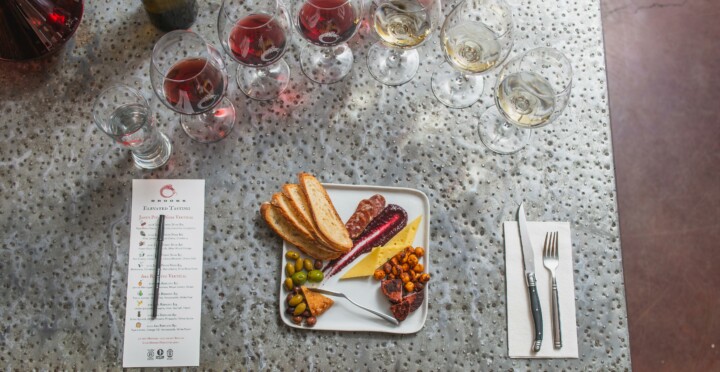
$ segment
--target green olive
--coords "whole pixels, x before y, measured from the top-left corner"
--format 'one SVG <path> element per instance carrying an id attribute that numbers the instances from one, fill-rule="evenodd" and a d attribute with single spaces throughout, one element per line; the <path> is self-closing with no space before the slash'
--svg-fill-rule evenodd
<path id="1" fill-rule="evenodd" d="M 292 276 L 296 272 L 295 267 L 292 263 L 288 263 L 286 266 L 286 271 L 288 276 Z"/>
<path id="2" fill-rule="evenodd" d="M 302 258 L 298 258 L 295 263 L 295 271 L 298 272 L 302 271 L 304 267 L 304 261 Z"/>
<path id="3" fill-rule="evenodd" d="M 293 313 L 295 316 L 299 316 L 300 315 L 306 310 L 306 306 L 307 306 L 305 302 L 301 302 L 303 303 L 298 304 L 295 309 Z"/>
<path id="4" fill-rule="evenodd" d="M 304 266 L 305 270 L 309 272 L 313 270 L 314 268 L 313 263 L 311 259 L 307 259 L 305 260 L 304 261 Z"/>
<path id="5" fill-rule="evenodd" d="M 294 307 L 299 305 L 304 299 L 302 295 L 298 294 L 296 295 L 294 295 L 288 302 L 289 305 Z"/>
<path id="6" fill-rule="evenodd" d="M 295 260 L 299 258 L 299 253 L 298 253 L 294 251 L 288 251 L 285 255 L 287 259 L 291 260 Z"/>
<path id="7" fill-rule="evenodd" d="M 292 279 L 291 278 L 287 278 L 285 281 L 285 286 L 288 291 L 292 291 L 294 287 L 294 283 Z"/>
<path id="8" fill-rule="evenodd" d="M 319 282 L 323 280 L 324 276 L 323 272 L 320 270 L 310 270 L 307 276 L 309 281 L 314 282 Z"/>
<path id="9" fill-rule="evenodd" d="M 292 282 L 297 286 L 303 285 L 306 281 L 307 280 L 307 276 L 304 272 L 300 271 L 292 275 Z"/>

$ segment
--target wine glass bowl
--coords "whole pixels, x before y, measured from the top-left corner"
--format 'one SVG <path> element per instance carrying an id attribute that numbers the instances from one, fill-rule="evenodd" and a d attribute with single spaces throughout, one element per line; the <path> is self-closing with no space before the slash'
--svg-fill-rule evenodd
<path id="1" fill-rule="evenodd" d="M 290 41 L 289 20 L 286 10 L 279 0 L 224 0 L 218 18 L 218 32 L 223 49 L 234 61 L 238 62 L 237 77 L 238 86 L 248 97 L 259 100 L 267 100 L 277 98 L 288 86 L 290 74 L 289 66 L 283 59 Z"/>
<path id="2" fill-rule="evenodd" d="M 235 110 L 231 102 L 225 97 L 228 81 L 223 60 L 218 51 L 197 34 L 191 31 L 177 30 L 166 34 L 154 45 L 150 70 L 150 78 L 155 93 L 168 108 L 181 114 L 181 124 L 183 129 L 191 139 L 205 143 L 218 141 L 226 137 L 233 128 L 235 119 Z"/>
<path id="3" fill-rule="evenodd" d="M 533 129 L 542 127 L 553 122 L 560 116 L 567 105 L 572 87 L 572 67 L 570 61 L 558 50 L 550 48 L 535 48 L 508 62 L 500 71 L 495 88 L 495 105 L 482 114 L 478 130 L 482 141 L 490 150 L 502 154 L 509 154 L 519 151 L 527 144 Z"/>
<path id="4" fill-rule="evenodd" d="M 301 65 L 303 73 L 313 81 L 324 84 L 334 83 L 345 77 L 351 70 L 354 59 L 352 51 L 346 43 L 358 31 L 363 11 L 363 0 L 293 0 L 293 22 L 299 34 L 311 44 L 318 47 L 304 48 L 301 53 Z"/>
<path id="5" fill-rule="evenodd" d="M 447 63 L 439 66 L 434 70 L 431 87 L 437 99 L 448 107 L 459 108 L 468 107 L 480 99 L 484 86 L 484 74 L 502 64 L 511 51 L 513 43 L 513 30 L 512 13 L 510 8 L 503 0 L 464 0 L 456 6 L 444 21 L 440 36 L 443 50 Z"/>
<path id="6" fill-rule="evenodd" d="M 367 61 L 370 74 L 377 80 L 386 85 L 401 85 L 411 80 L 418 70 L 420 58 L 418 53 L 415 49 L 424 43 L 428 39 L 437 23 L 440 12 L 440 0 L 379 0 L 376 4 L 373 14 L 373 28 L 380 40 L 368 50 Z"/>

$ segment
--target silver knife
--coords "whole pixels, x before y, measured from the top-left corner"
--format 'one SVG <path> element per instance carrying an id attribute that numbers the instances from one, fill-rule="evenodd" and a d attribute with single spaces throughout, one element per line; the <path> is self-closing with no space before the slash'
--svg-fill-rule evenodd
<path id="1" fill-rule="evenodd" d="M 525 272 L 526 282 L 529 291 L 530 301 L 535 333 L 534 341 L 532 347 L 533 351 L 538 352 L 541 347 L 543 336 L 543 329 L 542 314 L 536 284 L 534 254 L 530 240 L 524 208 L 523 204 L 521 204 L 518 211 L 518 221 L 520 237 L 522 248 L 523 260 Z"/>

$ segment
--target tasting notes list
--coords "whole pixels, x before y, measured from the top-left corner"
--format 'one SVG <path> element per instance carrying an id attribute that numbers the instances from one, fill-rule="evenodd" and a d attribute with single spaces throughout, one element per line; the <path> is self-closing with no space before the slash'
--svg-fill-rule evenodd
<path id="1" fill-rule="evenodd" d="M 204 220 L 204 180 L 133 180 L 131 228 L 124 340 L 123 367 L 150 367 L 199 366 Z M 164 241 L 162 247 L 161 274 L 157 317 L 152 319 L 153 296 L 155 284 L 155 260 L 159 215 L 165 215 Z"/>

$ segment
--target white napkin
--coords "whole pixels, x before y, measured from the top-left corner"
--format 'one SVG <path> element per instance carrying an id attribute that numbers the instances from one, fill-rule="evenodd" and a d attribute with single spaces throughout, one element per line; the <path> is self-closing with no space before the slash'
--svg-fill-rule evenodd
<path id="1" fill-rule="evenodd" d="M 534 254 L 537 288 L 541 307 L 543 323 L 543 339 L 540 351 L 536 353 L 530 349 L 534 339 L 534 329 L 529 303 L 529 295 L 525 280 L 522 250 L 517 222 L 504 222 L 506 262 L 508 338 L 508 352 L 510 358 L 578 358 L 578 351 L 575 304 L 571 234 L 569 222 L 528 222 L 528 228 Z M 552 293 L 550 272 L 544 267 L 542 260 L 543 246 L 546 232 L 558 231 L 558 246 L 559 264 L 556 271 L 559 299 L 562 338 L 563 346 L 558 350 L 553 347 L 551 298 Z"/>

